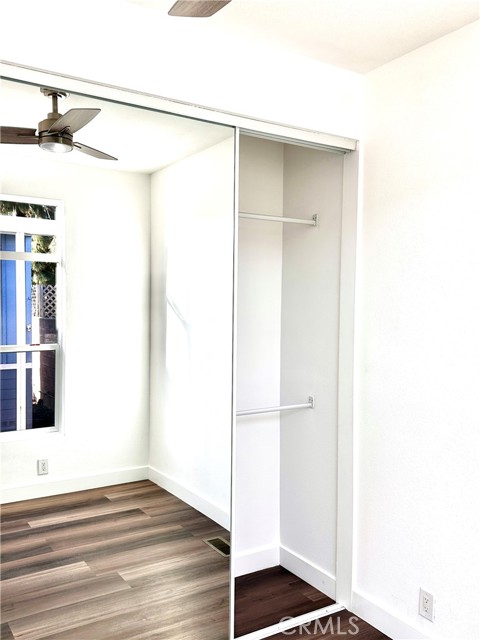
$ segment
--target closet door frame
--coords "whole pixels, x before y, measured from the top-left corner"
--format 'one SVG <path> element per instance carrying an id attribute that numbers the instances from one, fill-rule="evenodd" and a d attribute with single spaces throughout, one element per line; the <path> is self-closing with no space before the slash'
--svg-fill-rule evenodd
<path id="1" fill-rule="evenodd" d="M 240 127 L 236 131 L 235 186 L 236 215 L 235 226 L 235 260 L 234 309 L 236 309 L 239 200 L 239 147 L 241 134 L 252 135 L 262 139 L 343 153 L 343 181 L 340 262 L 338 370 L 337 467 L 336 573 L 336 602 L 347 609 L 351 608 L 353 587 L 354 537 L 354 355 L 357 227 L 359 193 L 359 152 L 355 149 L 340 147 L 340 141 L 331 146 L 313 139 L 309 141 L 294 137 L 295 130 L 291 127 L 281 133 L 285 135 L 274 135 L 263 132 L 260 128 L 254 131 Z M 236 329 L 234 316 L 234 366 L 233 415 L 232 499 L 235 495 L 236 407 Z M 235 505 L 232 503 L 231 514 L 232 551 L 235 551 Z M 231 582 L 231 603 L 234 602 L 234 577 L 232 571 Z M 234 606 L 231 610 L 231 638 L 233 638 L 233 624 Z"/>
<path id="2" fill-rule="evenodd" d="M 344 166 L 339 326 L 338 434 L 337 487 L 337 551 L 336 601 L 348 609 L 351 605 L 353 580 L 354 494 L 354 341 L 355 315 L 355 285 L 357 230 L 357 215 L 359 196 L 359 160 L 358 141 L 354 139 L 273 122 L 268 122 L 156 95 L 118 86 L 106 85 L 98 82 L 13 63 L 1 62 L 0 75 L 3 79 L 45 86 L 60 86 L 64 90 L 86 96 L 102 98 L 133 106 L 144 107 L 214 123 L 228 125 L 236 128 L 235 227 L 235 243 L 238 220 L 238 143 L 240 132 L 287 143 L 304 145 L 344 153 Z M 235 427 L 232 436 L 232 462 L 235 448 Z M 235 425 L 235 395 L 233 405 L 232 425 Z M 231 623 L 233 626 L 233 607 L 230 606 Z M 235 469 L 232 464 L 232 482 Z"/>
<path id="3" fill-rule="evenodd" d="M 354 467 L 355 463 L 354 450 L 355 398 L 355 314 L 358 218 L 359 188 L 359 151 L 344 154 L 343 200 L 342 216 L 340 278 L 339 321 L 338 399 L 337 440 L 337 498 L 336 601 L 347 609 L 351 609 L 353 587 L 354 541 Z"/>

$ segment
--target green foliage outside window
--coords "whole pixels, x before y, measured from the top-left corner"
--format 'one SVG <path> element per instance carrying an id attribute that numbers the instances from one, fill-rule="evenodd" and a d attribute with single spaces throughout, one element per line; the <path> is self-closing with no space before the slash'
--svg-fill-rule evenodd
<path id="1" fill-rule="evenodd" d="M 38 218 L 50 220 L 55 220 L 55 207 L 46 205 L 38 205 L 26 203 L 20 203 L 8 201 L 0 201 L 0 215 L 6 215 L 27 218 Z M 32 261 L 32 284 L 38 284 L 43 285 L 56 284 L 56 265 L 53 263 L 40 262 Z M 32 235 L 32 252 L 37 253 L 51 253 L 55 251 L 55 236 L 48 236 Z"/>

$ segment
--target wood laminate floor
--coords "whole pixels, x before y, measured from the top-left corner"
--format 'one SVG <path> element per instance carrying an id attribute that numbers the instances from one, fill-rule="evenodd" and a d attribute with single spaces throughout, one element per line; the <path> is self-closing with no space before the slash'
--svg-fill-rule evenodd
<path id="1" fill-rule="evenodd" d="M 284 617 L 295 617 L 335 603 L 336 602 L 281 566 L 277 566 L 235 578 L 235 636 L 240 636 L 277 623 Z"/>
<path id="2" fill-rule="evenodd" d="M 4 505 L 2 509 L 1 540 L 2 563 L 1 600 L 1 640 L 228 640 L 229 561 L 203 542 L 204 538 L 220 536 L 228 539 L 228 532 L 149 480 Z M 330 604 L 331 600 L 283 569 L 272 569 L 236 580 L 236 636 L 278 621 L 278 613 L 295 615 Z M 277 640 L 306 638 L 327 640 L 348 637 L 359 640 L 389 640 L 379 631 L 345 611 L 273 637 Z"/>
<path id="3" fill-rule="evenodd" d="M 1 640 L 224 640 L 228 639 L 229 561 L 203 542 L 203 538 L 219 536 L 228 538 L 228 533 L 217 524 L 149 481 L 142 481 L 46 498 L 8 504 L 2 507 L 2 564 L 1 601 L 2 615 Z"/>
<path id="4" fill-rule="evenodd" d="M 283 619 L 296 617 L 333 604 L 333 600 L 279 565 L 278 566 L 235 578 L 235 638 L 278 623 Z M 391 640 L 373 627 L 346 610 L 275 635 L 270 640 L 304 639 L 317 640 L 339 639 L 347 637 L 359 640 Z"/>

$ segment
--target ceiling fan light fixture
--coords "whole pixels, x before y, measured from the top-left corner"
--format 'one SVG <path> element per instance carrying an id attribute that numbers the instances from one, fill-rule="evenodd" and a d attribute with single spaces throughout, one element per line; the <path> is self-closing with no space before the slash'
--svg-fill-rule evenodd
<path id="1" fill-rule="evenodd" d="M 66 153 L 72 151 L 73 147 L 73 141 L 71 138 L 59 135 L 47 135 L 47 136 L 40 137 L 38 145 L 43 149 L 41 150 L 48 151 L 54 153 Z"/>

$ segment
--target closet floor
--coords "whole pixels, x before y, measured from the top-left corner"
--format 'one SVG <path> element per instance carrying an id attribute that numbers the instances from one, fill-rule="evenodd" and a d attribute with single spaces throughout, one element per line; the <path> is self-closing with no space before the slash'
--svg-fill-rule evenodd
<path id="1" fill-rule="evenodd" d="M 235 578 L 235 638 L 274 624 L 287 617 L 295 617 L 334 604 L 333 600 L 279 565 L 278 566 Z M 345 637 L 357 638 L 363 640 L 391 640 L 373 627 L 346 610 L 338 613 L 271 637 L 271 640 L 285 640 L 285 638 L 308 638 L 312 640 Z"/>
<path id="2" fill-rule="evenodd" d="M 9 504 L 2 506 L 2 571 L 1 594 L 2 611 L 1 640 L 48 640 L 224 640 L 228 637 L 229 593 L 229 560 L 203 542 L 204 538 L 230 535 L 223 528 L 150 481 L 143 481 Z"/>

